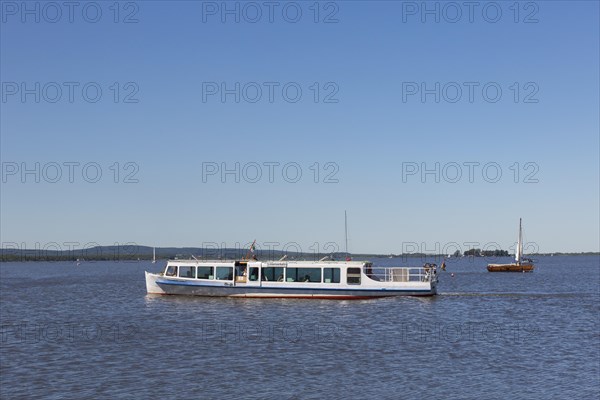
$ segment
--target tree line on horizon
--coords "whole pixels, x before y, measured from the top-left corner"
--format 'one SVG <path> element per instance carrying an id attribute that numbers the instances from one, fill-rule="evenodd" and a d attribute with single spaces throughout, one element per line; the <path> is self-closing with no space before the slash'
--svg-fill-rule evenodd
<path id="1" fill-rule="evenodd" d="M 152 260 L 153 247 L 141 246 L 100 246 L 94 248 L 75 250 L 62 250 L 24 249 L 4 248 L 0 249 L 0 262 L 21 261 L 70 261 L 74 262 L 81 261 L 148 261 Z M 232 248 L 228 249 L 180 248 L 156 248 L 156 254 L 157 260 L 178 259 L 190 259 L 194 257 L 200 260 L 213 259 L 221 259 L 225 260 L 249 258 L 255 256 L 260 260 L 266 261 L 277 260 L 287 254 L 287 260 L 318 260 L 324 257 L 334 260 L 345 260 L 349 254 L 340 252 L 327 254 L 314 253 L 284 252 L 280 250 L 257 250 L 253 253 L 249 253 L 247 249 Z M 358 254 L 354 253 L 350 255 L 355 260 L 371 258 L 388 257 L 424 258 L 428 257 L 447 258 L 448 254 L 431 254 L 421 253 L 399 254 L 368 254 L 364 253 Z M 507 250 L 493 250 L 471 249 L 463 252 L 456 250 L 451 257 L 504 257 L 511 256 Z M 550 253 L 556 255 L 593 255 L 600 254 L 595 252 L 565 253 Z M 529 254 L 533 256 L 545 254 Z"/>

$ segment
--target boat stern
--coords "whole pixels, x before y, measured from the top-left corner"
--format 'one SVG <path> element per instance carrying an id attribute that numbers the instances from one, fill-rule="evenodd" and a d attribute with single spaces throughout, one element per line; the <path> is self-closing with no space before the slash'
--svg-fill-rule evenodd
<path id="1" fill-rule="evenodd" d="M 433 295 L 437 295 L 437 283 L 438 285 L 437 275 L 434 280 L 433 278 L 430 283 L 430 295 L 435 296 Z"/>

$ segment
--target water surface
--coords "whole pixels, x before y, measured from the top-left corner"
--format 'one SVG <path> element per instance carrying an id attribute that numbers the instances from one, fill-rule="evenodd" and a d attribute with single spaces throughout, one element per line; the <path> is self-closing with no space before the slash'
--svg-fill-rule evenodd
<path id="1" fill-rule="evenodd" d="M 600 262 L 597 256 L 539 257 L 535 273 L 487 273 L 486 262 L 501 262 L 505 259 L 464 258 L 447 262 L 447 271 L 440 273 L 439 295 L 431 298 L 404 297 L 358 301 L 200 298 L 169 296 L 147 296 L 145 290 L 143 270 L 159 270 L 164 265 L 139 262 L 29 263 L 0 263 L 0 323 L 1 327 L 0 398 L 196 398 L 283 399 L 358 398 L 537 399 L 597 398 L 600 394 L 599 367 Z M 373 259 L 376 265 L 420 265 L 425 259 Z"/>

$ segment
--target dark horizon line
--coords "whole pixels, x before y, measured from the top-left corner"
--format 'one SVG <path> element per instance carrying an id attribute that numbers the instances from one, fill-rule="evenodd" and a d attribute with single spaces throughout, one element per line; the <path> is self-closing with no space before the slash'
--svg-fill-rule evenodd
<path id="1" fill-rule="evenodd" d="M 23 257 L 44 254 L 48 257 L 58 257 L 81 256 L 86 255 L 92 257 L 108 257 L 112 255 L 119 258 L 128 257 L 134 258 L 152 256 L 153 249 L 156 249 L 156 256 L 162 258 L 169 256 L 185 256 L 189 253 L 199 252 L 204 254 L 193 254 L 200 257 L 211 254 L 215 256 L 234 253 L 245 254 L 250 253 L 248 249 L 242 248 L 173 247 L 158 247 L 138 245 L 111 245 L 105 246 L 101 245 L 87 248 L 77 249 L 58 250 L 49 248 L 45 249 L 39 248 L 28 249 L 14 248 L 0 248 L 0 257 Z M 339 256 L 344 255 L 383 257 L 421 257 L 425 256 L 436 257 L 443 257 L 454 258 L 454 254 L 440 253 L 424 253 L 420 252 L 410 253 L 368 253 L 339 251 L 335 252 L 309 252 L 287 251 L 272 249 L 256 249 L 255 254 L 302 255 L 320 255 L 324 256 L 331 255 Z M 599 251 L 582 251 L 578 252 L 566 251 L 554 251 L 539 253 L 527 253 L 527 255 L 534 256 L 557 255 L 600 255 Z M 475 250 L 479 250 L 479 253 L 500 251 L 506 254 L 497 256 L 502 257 L 515 255 L 502 249 L 486 250 L 478 249 L 468 249 L 457 257 L 470 257 L 475 256 L 470 254 L 466 255 L 463 253 Z M 101 254 L 103 250 L 115 254 Z"/>

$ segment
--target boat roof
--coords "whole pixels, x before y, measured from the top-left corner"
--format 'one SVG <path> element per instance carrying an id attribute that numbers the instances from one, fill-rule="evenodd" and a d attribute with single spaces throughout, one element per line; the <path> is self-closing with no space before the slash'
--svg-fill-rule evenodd
<path id="1" fill-rule="evenodd" d="M 370 261 L 346 261 L 342 260 L 338 261 L 328 260 L 319 261 L 319 260 L 314 261 L 304 260 L 271 260 L 267 261 L 259 260 L 207 260 L 185 259 L 171 259 L 167 262 L 171 264 L 180 263 L 207 264 L 230 264 L 238 262 L 241 263 L 259 263 L 277 265 L 314 265 L 319 264 L 357 266 L 361 266 Z"/>

